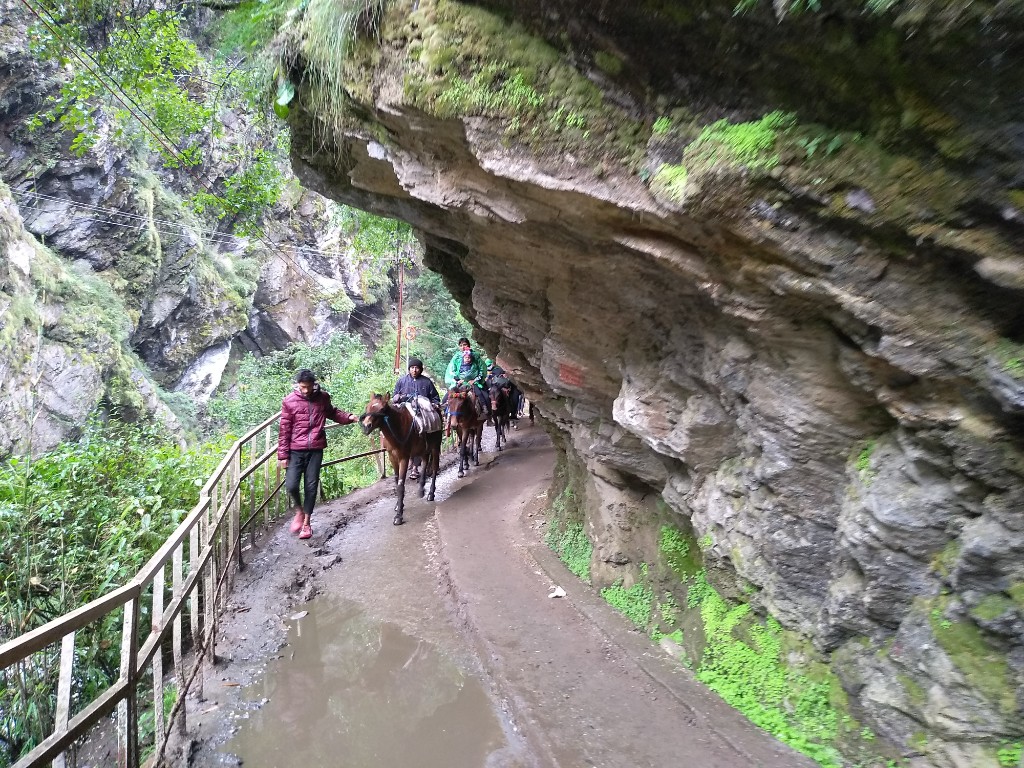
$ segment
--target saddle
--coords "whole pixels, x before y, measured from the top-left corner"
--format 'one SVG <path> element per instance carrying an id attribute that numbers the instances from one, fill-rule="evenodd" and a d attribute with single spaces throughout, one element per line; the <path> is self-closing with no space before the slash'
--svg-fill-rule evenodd
<path id="1" fill-rule="evenodd" d="M 419 433 L 424 434 L 441 431 L 443 425 L 440 414 L 434 408 L 430 400 L 423 396 L 417 396 L 412 401 L 401 404 L 412 414 L 414 422 Z"/>

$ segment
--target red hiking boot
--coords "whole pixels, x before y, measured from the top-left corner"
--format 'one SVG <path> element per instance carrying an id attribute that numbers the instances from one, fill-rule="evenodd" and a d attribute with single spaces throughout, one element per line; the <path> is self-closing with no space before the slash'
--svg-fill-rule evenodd
<path id="1" fill-rule="evenodd" d="M 298 537 L 300 539 L 307 539 L 311 538 L 312 534 L 311 528 L 310 524 L 305 524 L 301 526 L 301 531 Z"/>
<path id="2" fill-rule="evenodd" d="M 296 513 L 290 525 L 290 529 L 292 533 L 298 533 L 302 527 L 304 520 L 304 512 L 300 508 Z"/>

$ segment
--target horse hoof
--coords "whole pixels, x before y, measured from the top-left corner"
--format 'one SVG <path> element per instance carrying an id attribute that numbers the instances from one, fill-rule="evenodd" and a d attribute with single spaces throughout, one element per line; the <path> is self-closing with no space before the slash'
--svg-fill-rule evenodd
<path id="1" fill-rule="evenodd" d="M 404 523 L 403 516 L 400 514 L 394 517 L 393 521 L 393 525 L 398 526 L 398 525 L 402 525 Z"/>
<path id="2" fill-rule="evenodd" d="M 433 502 L 435 499 L 434 493 L 430 493 L 425 497 L 427 501 Z"/>
<path id="3" fill-rule="evenodd" d="M 458 477 L 461 478 L 465 476 L 465 472 L 461 470 L 458 473 Z"/>

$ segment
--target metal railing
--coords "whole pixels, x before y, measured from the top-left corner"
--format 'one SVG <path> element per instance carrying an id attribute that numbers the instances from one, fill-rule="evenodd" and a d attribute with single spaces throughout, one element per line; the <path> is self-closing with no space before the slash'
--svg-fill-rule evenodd
<path id="1" fill-rule="evenodd" d="M 55 655 L 59 643 L 59 670 L 53 731 L 15 764 L 14 768 L 51 764 L 56 768 L 66 768 L 66 753 L 94 726 L 116 710 L 118 767 L 139 768 L 145 748 L 147 765 L 164 765 L 169 740 L 186 735 L 186 695 L 203 696 L 203 668 L 214 661 L 218 621 L 238 569 L 244 568 L 243 539 L 248 532 L 250 544 L 255 544 L 258 534 L 287 509 L 281 470 L 276 460 L 276 425 L 280 414 L 275 414 L 235 442 L 201 490 L 199 501 L 173 533 L 129 583 L 69 613 L 0 646 L 0 673 L 21 664 L 21 673 L 40 663 L 35 653 Z M 77 702 L 73 694 L 77 632 L 123 609 L 119 677 L 90 702 Z M 324 467 L 381 453 L 379 449 L 324 462 Z M 173 707 L 165 714 L 165 689 L 176 688 Z M 151 617 L 151 630 L 140 637 L 140 616 Z M 146 711 L 147 743 L 140 743 L 140 718 Z M 174 668 L 165 674 L 165 660 Z M 81 708 L 72 715 L 72 703 Z"/>

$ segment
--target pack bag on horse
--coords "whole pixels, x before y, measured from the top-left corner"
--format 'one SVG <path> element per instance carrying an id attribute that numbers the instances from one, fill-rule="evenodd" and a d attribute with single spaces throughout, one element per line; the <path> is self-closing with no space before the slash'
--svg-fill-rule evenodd
<path id="1" fill-rule="evenodd" d="M 393 467 L 395 475 L 397 498 L 393 523 L 399 525 L 403 524 L 405 484 L 408 469 L 413 458 L 418 457 L 423 460 L 423 468 L 419 482 L 419 493 L 429 501 L 434 501 L 436 480 L 439 469 L 442 435 L 442 420 L 428 397 L 416 396 L 412 402 L 396 405 L 391 402 L 390 393 L 373 395 L 359 420 L 363 432 L 368 435 L 375 430 L 379 430 Z M 428 476 L 430 481 L 429 491 L 424 493 Z"/>

